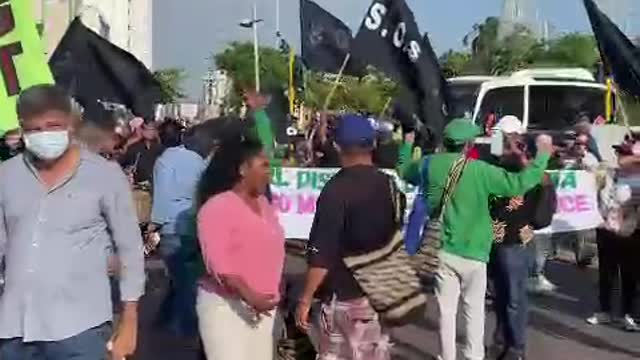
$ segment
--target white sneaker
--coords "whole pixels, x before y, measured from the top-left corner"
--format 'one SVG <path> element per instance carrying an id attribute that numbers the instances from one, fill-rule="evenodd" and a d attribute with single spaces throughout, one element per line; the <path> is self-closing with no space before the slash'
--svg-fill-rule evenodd
<path id="1" fill-rule="evenodd" d="M 545 293 L 552 292 L 556 290 L 557 286 L 549 281 L 543 274 L 535 278 L 531 278 L 529 281 L 529 291 L 535 293 Z"/>
<path id="2" fill-rule="evenodd" d="M 631 332 L 636 332 L 640 331 L 640 327 L 636 324 L 635 320 L 628 314 L 626 314 L 622 321 L 624 326 L 624 330 Z"/>
<path id="3" fill-rule="evenodd" d="M 612 322 L 612 318 L 610 314 L 601 312 L 594 314 L 585 321 L 591 325 L 595 325 L 608 324 Z"/>

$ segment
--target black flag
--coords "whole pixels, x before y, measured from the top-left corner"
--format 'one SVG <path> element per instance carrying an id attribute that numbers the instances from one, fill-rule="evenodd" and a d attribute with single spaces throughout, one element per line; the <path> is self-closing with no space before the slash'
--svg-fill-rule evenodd
<path id="1" fill-rule="evenodd" d="M 131 54 L 111 43 L 82 24 L 80 18 L 76 18 L 70 25 L 50 59 L 49 64 L 57 84 L 66 89 L 85 109 L 85 113 L 90 120 L 93 116 L 98 103 L 124 105 L 136 115 L 151 120 L 154 116 L 154 106 L 160 99 L 160 87 L 149 70 Z"/>
<path id="2" fill-rule="evenodd" d="M 595 35 L 598 42 L 601 54 L 606 70 L 613 74 L 616 84 L 624 91 L 636 97 L 640 97 L 640 48 L 636 47 L 630 40 L 598 7 L 593 0 L 583 0 Z"/>
<path id="3" fill-rule="evenodd" d="M 350 53 L 353 40 L 352 32 L 343 22 L 328 12 L 311 0 L 300 0 L 301 39 L 302 55 L 303 60 L 307 68 L 316 71 L 332 73 L 338 73 L 348 53 Z M 351 56 L 343 73 L 349 75 L 360 76 L 364 73 L 363 68 L 358 65 L 358 61 Z"/>
<path id="4" fill-rule="evenodd" d="M 353 51 L 354 55 L 363 62 L 373 66 L 395 80 L 403 87 L 398 104 L 406 114 L 411 115 L 415 114 L 429 129 L 432 135 L 437 137 L 441 134 L 445 121 L 446 109 L 444 80 L 434 53 L 428 40 L 423 38 L 419 30 L 412 12 L 404 0 L 374 0 L 367 12 L 355 40 Z M 411 120 L 412 116 L 406 116 L 403 125 L 407 128 L 413 128 L 415 124 L 406 122 Z"/>

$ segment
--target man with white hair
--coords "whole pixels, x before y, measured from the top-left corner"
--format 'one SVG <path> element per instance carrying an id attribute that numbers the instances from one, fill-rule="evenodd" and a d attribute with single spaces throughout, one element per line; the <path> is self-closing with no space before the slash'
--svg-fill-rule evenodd
<path id="1" fill-rule="evenodd" d="M 502 360 L 524 359 L 525 355 L 528 304 L 527 293 L 527 285 L 529 274 L 530 253 L 527 246 L 534 238 L 534 230 L 549 226 L 556 206 L 556 197 L 554 187 L 548 176 L 545 176 L 541 184 L 537 185 L 522 196 L 508 197 L 493 197 L 490 202 L 495 240 L 491 255 L 490 272 L 494 285 L 497 325 L 494 337 L 495 358 Z M 497 162 L 499 166 L 510 172 L 518 172 L 527 167 L 530 161 L 529 153 L 523 135 L 525 131 L 519 119 L 514 116 L 506 116 L 498 122 L 496 128 L 504 138 L 504 150 Z"/>

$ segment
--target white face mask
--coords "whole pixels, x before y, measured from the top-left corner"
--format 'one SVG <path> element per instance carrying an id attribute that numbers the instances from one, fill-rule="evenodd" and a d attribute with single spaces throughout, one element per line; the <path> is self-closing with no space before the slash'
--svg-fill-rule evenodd
<path id="1" fill-rule="evenodd" d="M 55 160 L 62 156 L 69 146 L 69 134 L 67 130 L 62 130 L 58 131 L 48 131 L 28 133 L 24 135 L 25 148 L 36 157 L 43 160 Z"/>

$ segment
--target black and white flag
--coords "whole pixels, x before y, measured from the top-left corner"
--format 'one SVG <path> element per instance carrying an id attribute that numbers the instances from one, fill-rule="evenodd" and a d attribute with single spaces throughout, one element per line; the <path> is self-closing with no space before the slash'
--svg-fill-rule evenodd
<path id="1" fill-rule="evenodd" d="M 446 108 L 445 84 L 435 55 L 427 38 L 426 42 L 419 30 L 413 14 L 404 0 L 374 0 L 364 18 L 352 49 L 354 56 L 364 63 L 373 66 L 398 82 L 403 88 L 401 92 L 401 102 L 408 114 L 415 114 L 434 136 L 439 137 L 445 124 Z M 405 127 L 410 128 L 415 125 L 404 123 Z M 412 119 L 409 115 L 406 119 Z"/>

